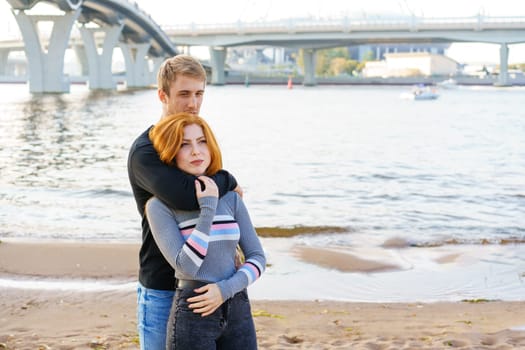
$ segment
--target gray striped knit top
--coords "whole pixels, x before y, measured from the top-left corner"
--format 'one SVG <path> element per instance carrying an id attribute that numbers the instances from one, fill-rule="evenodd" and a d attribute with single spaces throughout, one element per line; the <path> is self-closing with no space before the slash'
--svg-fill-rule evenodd
<path id="1" fill-rule="evenodd" d="M 219 199 L 215 197 L 205 197 L 199 199 L 200 211 L 185 211 L 171 209 L 156 197 L 151 198 L 146 204 L 146 214 L 154 238 L 161 252 L 175 270 L 175 277 L 179 279 L 217 283 L 224 301 L 229 299 L 259 278 L 264 271 L 266 263 L 264 252 L 245 206 L 237 192 L 229 192 Z M 239 244 L 245 256 L 245 263 L 237 270 L 235 263 L 236 245 Z"/>

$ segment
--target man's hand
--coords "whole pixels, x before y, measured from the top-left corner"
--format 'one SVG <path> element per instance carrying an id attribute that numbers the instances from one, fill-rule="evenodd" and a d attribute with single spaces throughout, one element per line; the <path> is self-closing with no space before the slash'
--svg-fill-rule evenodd
<path id="1" fill-rule="evenodd" d="M 236 252 L 234 260 L 236 269 L 237 271 L 245 262 L 245 257 L 243 252 L 239 245 L 237 245 Z"/>
<path id="2" fill-rule="evenodd" d="M 237 187 L 233 190 L 238 193 L 241 198 L 243 197 L 243 191 L 242 189 L 238 184 Z"/>
<path id="3" fill-rule="evenodd" d="M 223 303 L 222 296 L 219 287 L 215 284 L 209 284 L 194 290 L 197 293 L 204 293 L 197 296 L 186 299 L 189 303 L 189 308 L 193 310 L 194 313 L 200 313 L 202 317 L 210 315 Z"/>

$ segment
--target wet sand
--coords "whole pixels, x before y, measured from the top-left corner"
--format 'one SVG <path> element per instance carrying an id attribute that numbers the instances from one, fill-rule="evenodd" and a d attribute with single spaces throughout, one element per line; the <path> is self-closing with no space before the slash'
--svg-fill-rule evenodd
<path id="1" fill-rule="evenodd" d="M 53 279 L 53 281 L 118 281 L 132 285 L 136 277 L 138 245 L 132 244 L 54 243 L 36 243 L 2 242 L 0 246 L 0 279 L 22 279 L 27 287 L 0 286 L 0 349 L 138 349 L 135 314 L 135 292 L 133 287 L 94 291 L 68 288 L 41 289 L 32 282 Z M 268 298 L 252 300 L 252 309 L 255 319 L 260 349 L 502 349 L 514 349 L 525 348 L 525 301 L 493 301 L 473 300 L 467 302 L 405 303 L 370 303 L 312 300 L 279 300 Z M 340 255 L 303 247 L 295 251 L 303 258 L 324 266 L 338 266 L 348 269 L 350 265 L 361 269 L 382 268 L 376 260 L 357 257 L 350 263 Z M 336 260 L 330 262 L 330 255 Z"/>

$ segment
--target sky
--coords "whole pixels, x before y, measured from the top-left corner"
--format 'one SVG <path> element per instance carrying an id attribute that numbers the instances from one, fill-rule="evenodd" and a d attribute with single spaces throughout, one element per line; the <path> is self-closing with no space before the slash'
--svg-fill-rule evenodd
<path id="1" fill-rule="evenodd" d="M 166 7 L 167 0 L 136 0 L 137 4 L 161 24 L 188 23 L 229 23 L 239 21 L 258 21 L 296 17 L 336 17 L 365 15 L 371 17 L 383 14 L 398 14 L 431 17 L 474 16 L 480 13 L 492 16 L 525 16 L 525 1 L 517 0 L 378 0 L 352 1 L 330 0 L 249 0 L 199 0 L 197 9 L 192 1 L 173 1 L 173 5 Z"/>
<path id="2" fill-rule="evenodd" d="M 153 19 L 162 25 L 191 24 L 214 24 L 238 22 L 269 21 L 281 19 L 306 17 L 315 18 L 365 17 L 372 18 L 400 15 L 414 15 L 420 17 L 462 17 L 483 14 L 489 16 L 525 16 L 525 1 L 521 0 L 376 0 L 354 1 L 328 0 L 206 0 L 190 1 L 156 0 L 135 0 L 139 7 L 151 15 Z M 499 45 L 479 44 L 453 44 L 447 53 L 447 55 L 461 62 L 499 62 Z M 0 39 L 8 36 L 19 35 L 19 30 L 6 0 L 0 0 Z M 510 46 L 509 63 L 525 62 L 525 44 Z"/>

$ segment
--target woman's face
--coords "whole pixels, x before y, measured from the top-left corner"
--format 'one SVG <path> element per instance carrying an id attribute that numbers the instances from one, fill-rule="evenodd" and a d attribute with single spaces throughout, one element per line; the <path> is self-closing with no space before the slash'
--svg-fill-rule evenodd
<path id="1" fill-rule="evenodd" d="M 207 142 L 202 129 L 198 124 L 192 124 L 184 127 L 184 134 L 181 146 L 175 157 L 176 164 L 178 168 L 187 173 L 198 176 L 204 174 L 209 166 L 211 161 L 211 158 Z"/>

